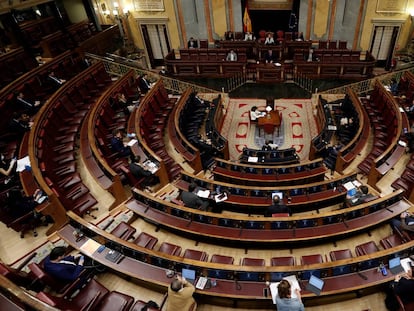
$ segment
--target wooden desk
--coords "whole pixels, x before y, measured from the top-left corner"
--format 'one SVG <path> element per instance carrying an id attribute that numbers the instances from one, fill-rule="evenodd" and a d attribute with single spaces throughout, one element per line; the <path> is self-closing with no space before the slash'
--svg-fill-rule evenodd
<path id="1" fill-rule="evenodd" d="M 258 119 L 258 124 L 259 128 L 263 128 L 266 135 L 267 134 L 273 134 L 275 127 L 278 128 L 278 135 L 279 133 L 279 129 L 281 122 L 280 116 L 278 112 L 273 110 L 272 109 L 266 116 L 259 118 Z"/>

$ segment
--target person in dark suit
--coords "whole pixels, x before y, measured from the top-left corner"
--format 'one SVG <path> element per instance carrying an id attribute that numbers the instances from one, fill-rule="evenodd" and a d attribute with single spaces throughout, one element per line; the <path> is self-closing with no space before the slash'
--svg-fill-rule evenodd
<path id="1" fill-rule="evenodd" d="M 273 204 L 268 207 L 265 213 L 266 218 L 267 217 L 271 217 L 274 214 L 286 213 L 290 215 L 291 215 L 291 213 L 289 209 L 286 205 L 282 203 L 280 198 L 278 195 L 274 195 L 273 200 Z"/>
<path id="2" fill-rule="evenodd" d="M 194 208 L 202 210 L 207 210 L 209 203 L 208 201 L 204 200 L 198 196 L 195 192 L 197 188 L 197 186 L 193 183 L 191 183 L 188 187 L 188 191 L 183 191 L 181 194 L 181 199 L 186 207 Z"/>
<path id="3" fill-rule="evenodd" d="M 131 148 L 123 143 L 123 134 L 122 130 L 116 128 L 113 132 L 113 136 L 110 141 L 111 147 L 114 152 L 117 152 L 120 157 L 129 157 L 132 153 Z"/>
<path id="4" fill-rule="evenodd" d="M 189 49 L 192 48 L 198 48 L 198 44 L 197 40 L 196 40 L 192 37 L 191 36 L 188 42 L 187 46 Z"/>
<path id="5" fill-rule="evenodd" d="M 276 55 L 274 54 L 272 50 L 268 50 L 265 55 L 265 62 L 268 63 L 274 63 L 277 59 Z"/>
<path id="6" fill-rule="evenodd" d="M 49 81 L 56 87 L 60 87 L 62 85 L 66 82 L 66 80 L 59 78 L 55 75 L 54 71 L 50 71 L 48 77 Z"/>
<path id="7" fill-rule="evenodd" d="M 45 258 L 44 263 L 44 268 L 47 273 L 58 280 L 65 282 L 72 282 L 76 280 L 84 270 L 84 257 L 82 256 L 77 257 L 71 256 L 65 256 L 66 248 L 62 246 L 53 248 L 49 255 Z"/>
<path id="8" fill-rule="evenodd" d="M 414 232 L 414 215 L 413 215 L 406 211 L 400 214 L 400 219 L 392 219 L 391 221 L 391 225 L 393 228 L 397 228 L 399 230 L 405 230 L 409 231 Z"/>
<path id="9" fill-rule="evenodd" d="M 148 80 L 148 76 L 149 75 L 145 74 L 139 79 L 139 86 L 141 93 L 145 94 L 146 93 L 148 92 L 151 87 L 151 85 L 149 81 Z"/>
<path id="10" fill-rule="evenodd" d="M 12 119 L 9 124 L 9 131 L 14 133 L 21 137 L 28 131 L 30 131 L 32 123 L 30 121 L 30 117 L 25 113 L 14 113 Z"/>
<path id="11" fill-rule="evenodd" d="M 32 115 L 36 113 L 39 109 L 41 105 L 41 102 L 39 101 L 35 101 L 34 103 L 31 101 L 25 98 L 24 94 L 22 92 L 18 92 L 16 95 L 16 104 L 23 109 L 29 114 Z"/>
<path id="12" fill-rule="evenodd" d="M 407 273 L 403 273 L 396 275 L 396 276 L 392 285 L 393 285 L 394 293 L 399 296 L 403 303 L 406 304 L 414 301 L 413 289 L 414 287 L 414 280 L 412 274 L 412 269 L 410 269 Z"/>
<path id="13" fill-rule="evenodd" d="M 131 155 L 130 159 L 129 168 L 133 176 L 138 179 L 145 178 L 143 183 L 143 187 L 148 186 L 155 184 L 159 182 L 159 178 L 158 177 L 153 175 L 150 171 L 144 168 L 140 162 L 141 160 L 140 156 L 138 154 L 137 156 Z"/>

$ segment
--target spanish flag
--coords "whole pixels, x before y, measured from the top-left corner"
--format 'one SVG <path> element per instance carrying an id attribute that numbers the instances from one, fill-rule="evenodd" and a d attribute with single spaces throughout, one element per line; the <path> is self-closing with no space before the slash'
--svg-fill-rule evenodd
<path id="1" fill-rule="evenodd" d="M 243 28 L 244 32 L 252 32 L 252 26 L 250 17 L 248 11 L 248 5 L 246 0 L 245 11 L 244 9 L 243 24 Z"/>

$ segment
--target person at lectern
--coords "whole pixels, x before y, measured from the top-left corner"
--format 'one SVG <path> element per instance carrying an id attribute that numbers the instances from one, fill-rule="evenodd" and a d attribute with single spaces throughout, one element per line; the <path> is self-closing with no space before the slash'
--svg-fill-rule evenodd
<path id="1" fill-rule="evenodd" d="M 286 280 L 282 279 L 278 286 L 278 293 L 276 297 L 276 302 L 277 310 L 280 311 L 305 311 L 304 306 L 302 301 L 301 300 L 301 295 L 299 289 L 296 289 L 295 292 L 297 298 L 292 298 L 291 288 L 291 284 Z"/>

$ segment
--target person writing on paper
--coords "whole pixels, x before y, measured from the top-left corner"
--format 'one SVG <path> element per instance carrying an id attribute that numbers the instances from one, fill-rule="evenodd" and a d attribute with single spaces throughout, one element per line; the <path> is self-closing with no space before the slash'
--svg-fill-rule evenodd
<path id="1" fill-rule="evenodd" d="M 414 281 L 412 273 L 412 265 L 410 269 L 406 272 L 396 275 L 394 281 L 393 285 L 394 293 L 399 296 L 403 303 L 406 304 L 414 301 L 413 289 L 414 287 Z"/>
<path id="2" fill-rule="evenodd" d="M 266 115 L 266 113 L 262 111 L 258 110 L 258 108 L 257 106 L 253 106 L 250 111 L 250 120 L 252 121 L 256 121 L 257 119 Z"/>
<path id="3" fill-rule="evenodd" d="M 304 306 L 301 300 L 300 290 L 299 289 L 295 289 L 295 293 L 297 297 L 298 298 L 291 298 L 291 284 L 286 280 L 282 279 L 278 286 L 278 293 L 276 297 L 276 301 L 277 309 L 279 311 L 304 311 Z"/>
<path id="4" fill-rule="evenodd" d="M 207 210 L 209 203 L 207 200 L 204 200 L 198 196 L 195 192 L 196 192 L 197 188 L 196 184 L 192 183 L 188 186 L 188 191 L 183 191 L 181 194 L 181 199 L 186 207 L 194 208 L 202 210 Z"/>
<path id="5" fill-rule="evenodd" d="M 166 311 L 189 310 L 193 305 L 197 305 L 192 295 L 196 288 L 183 277 L 177 275 L 170 285 L 168 289 L 167 306 Z"/>

